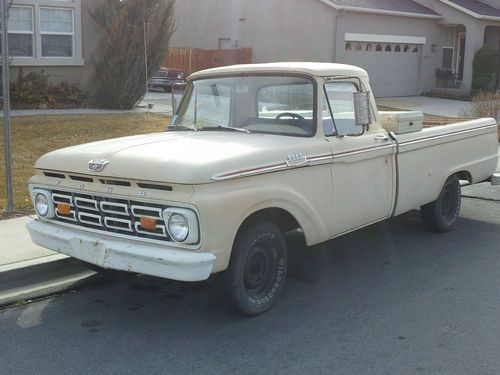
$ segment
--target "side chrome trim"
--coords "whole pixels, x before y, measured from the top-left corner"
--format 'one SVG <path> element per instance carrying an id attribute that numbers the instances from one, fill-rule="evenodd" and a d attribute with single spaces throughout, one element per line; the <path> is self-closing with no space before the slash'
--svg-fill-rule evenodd
<path id="1" fill-rule="evenodd" d="M 285 162 L 272 163 L 260 166 L 261 167 L 253 167 L 241 170 L 226 172 L 220 174 L 214 175 L 211 179 L 215 181 L 222 181 L 237 178 L 252 176 L 266 173 L 270 173 L 288 169 L 293 169 L 301 167 L 307 167 L 312 162 L 320 162 L 324 161 L 329 162 L 333 159 L 332 153 L 327 153 L 323 154 L 319 154 L 310 156 L 304 156 L 300 165 L 295 165 Z"/>
<path id="2" fill-rule="evenodd" d="M 280 163 L 276 163 L 265 165 L 258 167 L 254 167 L 246 169 L 234 171 L 226 172 L 220 174 L 214 175 L 211 179 L 215 181 L 222 181 L 237 178 L 251 176 L 266 173 L 275 172 L 281 170 L 287 169 L 291 169 L 294 167 L 290 167 L 284 162 Z"/>
<path id="3" fill-rule="evenodd" d="M 308 157 L 308 159 L 310 162 L 329 161 L 333 160 L 333 154 L 331 153 L 324 153 L 326 154 L 321 154 L 315 155 Z"/>
<path id="4" fill-rule="evenodd" d="M 305 158 L 301 165 L 292 165 L 285 162 L 272 163 L 256 167 L 252 167 L 240 170 L 225 172 L 214 175 L 211 179 L 214 181 L 224 181 L 226 180 L 275 172 L 283 170 L 307 167 L 312 163 L 322 162 L 324 163 L 314 164 L 314 166 L 325 164 L 334 161 L 336 158 L 350 156 L 390 148 L 394 148 L 395 144 L 388 144 L 379 146 L 363 148 L 334 154 L 332 153 L 327 153 L 305 156 Z"/>
<path id="5" fill-rule="evenodd" d="M 444 138 L 453 135 L 458 135 L 463 134 L 489 129 L 495 129 L 499 126 L 495 124 L 489 124 L 491 125 L 486 125 L 469 129 L 460 130 L 452 132 L 448 132 L 446 133 L 433 136 L 426 137 L 414 140 L 406 141 L 399 142 L 399 147 L 404 146 L 422 143 L 425 142 Z"/>
<path id="6" fill-rule="evenodd" d="M 334 160 L 337 158 L 362 154 L 369 152 L 376 151 L 384 149 L 394 148 L 395 146 L 393 143 L 385 145 L 380 146 L 363 148 L 361 149 L 357 149 L 350 151 L 333 154 L 333 158 Z"/>

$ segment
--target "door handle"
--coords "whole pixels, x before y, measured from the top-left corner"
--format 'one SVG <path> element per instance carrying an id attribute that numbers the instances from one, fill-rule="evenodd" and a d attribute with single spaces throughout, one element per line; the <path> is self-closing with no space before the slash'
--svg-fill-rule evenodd
<path id="1" fill-rule="evenodd" d="M 374 140 L 378 141 L 379 142 L 385 142 L 389 141 L 390 137 L 384 134 L 379 134 L 375 136 L 374 135 Z"/>

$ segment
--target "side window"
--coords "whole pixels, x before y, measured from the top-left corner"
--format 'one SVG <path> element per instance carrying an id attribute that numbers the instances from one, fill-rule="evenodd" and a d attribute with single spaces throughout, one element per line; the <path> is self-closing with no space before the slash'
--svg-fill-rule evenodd
<path id="1" fill-rule="evenodd" d="M 325 135 L 330 136 L 336 134 L 336 130 L 342 134 L 356 135 L 361 134 L 362 129 L 355 124 L 354 101 L 354 93 L 358 91 L 356 86 L 350 82 L 334 82 L 325 84 L 326 110 L 323 111 L 323 123 Z"/>

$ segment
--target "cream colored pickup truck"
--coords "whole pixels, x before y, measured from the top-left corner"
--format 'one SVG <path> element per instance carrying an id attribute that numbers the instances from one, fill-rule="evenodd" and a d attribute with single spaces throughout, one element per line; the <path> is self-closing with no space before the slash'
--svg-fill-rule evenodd
<path id="1" fill-rule="evenodd" d="M 303 232 L 307 245 L 313 245 L 419 207 L 424 225 L 434 231 L 447 231 L 456 223 L 460 208 L 460 179 L 475 183 L 490 179 L 497 164 L 497 123 L 488 118 L 422 129 L 419 113 L 408 122 L 402 114 L 400 121 L 389 113 L 380 116 L 371 93 L 367 72 L 354 66 L 320 63 L 275 63 L 258 65 L 243 65 L 212 69 L 193 74 L 177 111 L 166 131 L 97 142 L 61 149 L 42 156 L 36 163 L 36 175 L 30 179 L 29 189 L 38 217 L 27 226 L 35 243 L 102 268 L 136 272 L 175 280 L 196 281 L 207 279 L 211 274 L 224 271 L 228 293 L 237 307 L 245 314 L 256 315 L 272 307 L 284 285 L 287 271 L 287 249 L 283 233 L 297 229 Z"/>

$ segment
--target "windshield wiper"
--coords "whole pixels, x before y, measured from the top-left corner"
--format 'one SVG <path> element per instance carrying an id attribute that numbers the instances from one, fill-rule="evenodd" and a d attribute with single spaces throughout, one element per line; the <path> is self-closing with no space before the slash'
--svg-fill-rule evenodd
<path id="1" fill-rule="evenodd" d="M 191 127 L 183 125 L 172 125 L 167 128 L 167 131 L 173 130 L 188 131 L 197 131 L 198 129 L 194 127 Z"/>
<path id="2" fill-rule="evenodd" d="M 234 131 L 241 132 L 249 134 L 253 133 L 249 130 L 244 128 L 238 128 L 223 126 L 214 126 L 216 127 L 209 126 L 205 126 L 207 127 L 202 127 L 197 129 L 201 131 L 203 130 L 216 131 L 222 130 L 223 131 Z"/>

